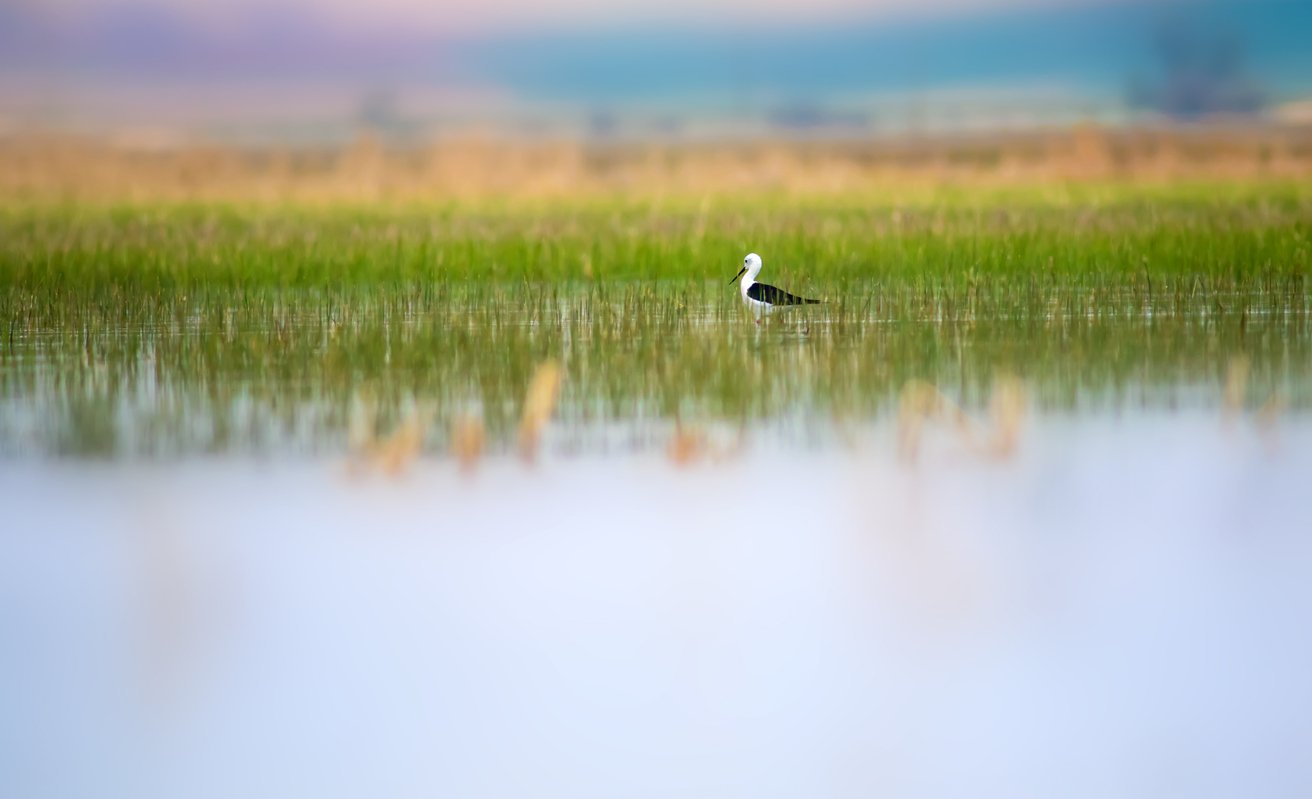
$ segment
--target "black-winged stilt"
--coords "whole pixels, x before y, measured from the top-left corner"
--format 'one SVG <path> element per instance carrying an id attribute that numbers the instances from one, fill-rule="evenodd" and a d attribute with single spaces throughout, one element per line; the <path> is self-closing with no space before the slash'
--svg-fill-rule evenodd
<path id="1" fill-rule="evenodd" d="M 774 286 L 756 282 L 755 278 L 762 269 L 762 261 L 759 255 L 752 253 L 745 257 L 743 267 L 731 282 L 737 281 L 741 275 L 740 292 L 743 302 L 752 312 L 756 322 L 759 326 L 761 317 L 782 308 L 799 305 L 818 304 L 824 301 L 796 296 Z"/>

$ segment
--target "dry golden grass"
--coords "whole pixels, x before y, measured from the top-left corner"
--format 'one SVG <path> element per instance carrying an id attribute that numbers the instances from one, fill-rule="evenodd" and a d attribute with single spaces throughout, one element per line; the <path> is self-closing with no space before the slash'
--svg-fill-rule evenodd
<path id="1" fill-rule="evenodd" d="M 420 454 L 425 430 L 425 426 L 417 412 L 412 411 L 405 419 L 391 434 L 377 442 L 372 452 L 373 458 L 379 469 L 386 475 L 393 476 L 401 474 Z"/>
<path id="2" fill-rule="evenodd" d="M 1243 410 L 1247 396 L 1249 365 L 1248 359 L 1240 355 L 1231 359 L 1227 366 L 1224 381 L 1222 405 L 1224 419 L 1228 422 L 1232 422 Z"/>
<path id="3" fill-rule="evenodd" d="M 539 446 L 542 431 L 554 411 L 559 392 L 561 380 L 561 371 L 558 363 L 553 360 L 547 360 L 538 366 L 527 390 L 519 431 L 519 452 L 527 463 L 535 460 Z"/>
<path id="4" fill-rule="evenodd" d="M 899 456 L 909 464 L 918 458 L 925 424 L 930 421 L 949 423 L 968 452 L 984 457 L 1005 460 L 1016 454 L 1028 403 L 1024 386 L 1019 379 L 1005 374 L 994 380 L 989 406 L 989 423 L 986 427 L 975 421 L 956 403 L 931 384 L 916 380 L 910 381 L 903 387 L 899 402 L 897 447 Z"/>
<path id="5" fill-rule="evenodd" d="M 170 142 L 149 146 L 67 135 L 29 135 L 0 138 L 0 198 L 15 200 L 210 200 L 260 202 L 396 201 L 493 198 L 541 199 L 588 195 L 701 196 L 772 190 L 817 195 L 886 189 L 891 186 L 1014 185 L 1087 180 L 1312 179 L 1312 131 L 1298 127 L 1215 130 L 1108 130 L 1090 124 L 1073 128 L 1006 135 L 830 141 L 756 141 L 681 143 L 610 143 L 453 137 L 425 144 L 391 145 L 365 134 L 347 146 L 241 148 L 198 143 Z"/>
<path id="6" fill-rule="evenodd" d="M 1248 404 L 1251 366 L 1248 359 L 1242 355 L 1230 359 L 1227 364 L 1222 387 L 1222 423 L 1225 429 L 1233 430 L 1246 419 L 1245 409 Z M 1268 448 L 1274 450 L 1278 443 L 1278 423 L 1288 406 L 1288 398 L 1283 392 L 1277 391 L 1268 396 L 1252 413 L 1250 418 L 1253 426 Z"/>
<path id="7" fill-rule="evenodd" d="M 427 413 L 412 407 L 402 420 L 391 432 L 384 436 L 377 435 L 377 410 L 371 399 L 366 397 L 359 400 L 353 412 L 349 440 L 354 456 L 349 464 L 351 473 L 356 474 L 376 470 L 390 477 L 399 476 L 409 468 L 421 453 L 427 426 L 425 420 Z"/>
<path id="8" fill-rule="evenodd" d="M 667 456 L 677 466 L 686 466 L 704 457 L 707 453 L 707 438 L 704 432 L 695 428 L 690 429 L 678 424 L 667 446 Z"/>
<path id="9" fill-rule="evenodd" d="M 1015 376 L 999 376 L 994 382 L 990 403 L 991 433 L 984 450 L 990 455 L 1000 459 L 1005 459 L 1015 455 L 1028 403 L 1024 386 Z"/>
<path id="10" fill-rule="evenodd" d="M 1288 407 L 1288 398 L 1282 393 L 1278 392 L 1271 395 L 1263 405 L 1256 411 L 1254 419 L 1258 431 L 1269 449 L 1275 449 L 1278 443 L 1277 433 L 1279 420 Z"/>
<path id="11" fill-rule="evenodd" d="M 472 473 L 484 451 L 486 438 L 485 428 L 481 418 L 469 414 L 458 417 L 452 426 L 451 439 L 451 451 L 464 473 Z"/>
<path id="12" fill-rule="evenodd" d="M 911 380 L 900 391 L 898 418 L 898 454 L 904 461 L 913 462 L 918 458 L 924 425 L 928 421 L 950 421 L 963 438 L 968 438 L 972 435 L 970 419 L 960 407 L 933 385 L 919 380 Z"/>

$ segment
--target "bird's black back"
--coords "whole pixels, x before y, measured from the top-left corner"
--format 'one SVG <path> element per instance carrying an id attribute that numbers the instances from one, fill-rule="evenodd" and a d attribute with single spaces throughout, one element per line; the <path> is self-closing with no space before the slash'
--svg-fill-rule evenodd
<path id="1" fill-rule="evenodd" d="M 796 296 L 771 285 L 760 283 L 754 283 L 748 287 L 746 294 L 749 298 L 776 306 L 791 305 L 817 304 L 822 301 Z"/>

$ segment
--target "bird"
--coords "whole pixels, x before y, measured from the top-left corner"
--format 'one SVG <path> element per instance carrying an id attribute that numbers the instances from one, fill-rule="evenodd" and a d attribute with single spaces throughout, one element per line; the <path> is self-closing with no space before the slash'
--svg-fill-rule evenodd
<path id="1" fill-rule="evenodd" d="M 755 278 L 762 269 L 762 259 L 757 253 L 750 253 L 744 259 L 742 268 L 731 282 L 737 281 L 741 276 L 740 291 L 743 302 L 753 314 L 758 326 L 762 316 L 789 306 L 820 304 L 822 300 L 800 297 L 771 285 L 756 282 Z"/>

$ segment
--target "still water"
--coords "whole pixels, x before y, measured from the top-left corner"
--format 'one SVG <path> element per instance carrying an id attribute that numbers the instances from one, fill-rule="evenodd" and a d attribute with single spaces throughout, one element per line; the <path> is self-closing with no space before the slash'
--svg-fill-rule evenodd
<path id="1" fill-rule="evenodd" d="M 663 448 L 673 426 L 730 426 L 757 444 L 812 442 L 898 414 L 909 384 L 927 383 L 965 412 L 985 411 L 1000 381 L 1020 384 L 1026 411 L 1089 415 L 1196 409 L 1228 415 L 1253 411 L 1268 421 L 1312 408 L 1312 315 L 1307 296 L 1210 297 L 1186 307 L 1073 290 L 1030 304 L 1021 296 L 976 315 L 926 304 L 912 316 L 880 317 L 868 303 L 843 300 L 754 327 L 729 291 L 717 284 L 560 288 L 530 285 L 504 290 L 452 288 L 421 301 L 401 289 L 332 296 L 313 291 L 212 292 L 119 312 L 112 297 L 98 305 L 76 306 L 39 324 L 10 323 L 0 363 L 0 454 L 13 458 L 66 455 L 127 459 L 222 454 L 286 457 L 343 455 L 360 436 L 384 435 L 406 419 L 418 420 L 425 454 L 440 458 L 449 450 L 452 425 L 470 416 L 485 428 L 492 454 L 512 448 L 530 381 L 543 362 L 558 362 L 563 379 L 548 435 L 558 450 L 580 455 Z M 854 296 L 882 297 L 877 285 L 845 287 Z"/>
<path id="2" fill-rule="evenodd" d="M 148 326 L 76 325 L 12 335 L 0 373 L 0 794 L 8 796 L 446 795 L 451 796 L 1013 796 L 1306 795 L 1312 788 L 1305 741 L 1312 740 L 1312 508 L 1306 498 L 1312 467 L 1312 337 L 1304 314 L 1202 314 L 936 323 L 817 313 L 758 330 L 717 300 L 698 305 L 695 291 L 681 313 L 628 315 L 587 298 L 557 297 L 528 314 L 469 308 L 314 315 L 292 299 L 286 313 L 182 313 Z M 560 396 L 533 463 L 516 454 L 527 387 L 546 361 L 560 363 Z M 367 453 L 414 419 L 420 443 L 394 468 L 383 468 Z M 455 419 L 477 419 L 487 443 L 463 465 L 452 453 Z"/>

